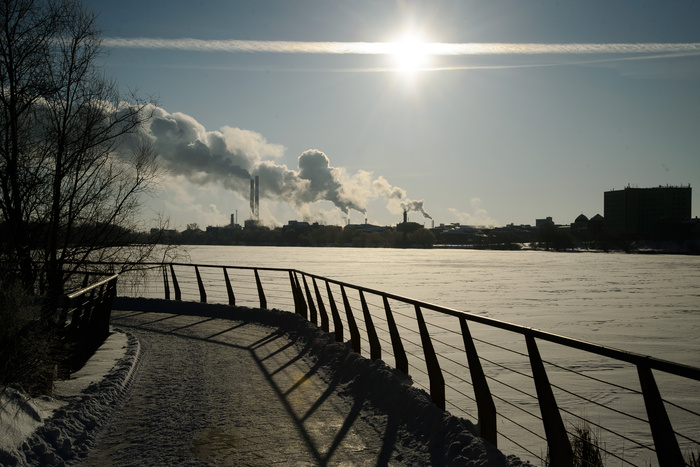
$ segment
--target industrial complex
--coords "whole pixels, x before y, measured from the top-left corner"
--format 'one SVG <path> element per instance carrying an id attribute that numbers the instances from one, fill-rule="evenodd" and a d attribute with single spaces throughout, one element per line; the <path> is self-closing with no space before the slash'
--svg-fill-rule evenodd
<path id="1" fill-rule="evenodd" d="M 468 226 L 457 223 L 426 227 L 422 224 L 408 221 L 408 211 L 404 211 L 402 220 L 393 226 L 380 226 L 367 223 L 338 226 L 321 225 L 304 221 L 291 220 L 284 226 L 272 228 L 265 226 L 260 219 L 260 182 L 257 176 L 250 180 L 250 215 L 240 226 L 236 214 L 232 214 L 230 224 L 225 226 L 210 226 L 203 230 L 191 226 L 184 232 L 164 231 L 163 239 L 173 242 L 203 244 L 263 244 L 309 246 L 409 247 L 456 246 L 479 248 L 519 249 L 524 247 L 563 250 L 578 248 L 599 249 L 629 249 L 641 246 L 666 250 L 697 252 L 700 248 L 700 219 L 691 219 L 691 186 L 665 186 L 642 188 L 628 186 L 623 189 L 604 192 L 604 212 L 588 217 L 582 213 L 570 223 L 558 224 L 550 217 L 535 220 L 535 225 L 508 225 L 501 227 Z"/>

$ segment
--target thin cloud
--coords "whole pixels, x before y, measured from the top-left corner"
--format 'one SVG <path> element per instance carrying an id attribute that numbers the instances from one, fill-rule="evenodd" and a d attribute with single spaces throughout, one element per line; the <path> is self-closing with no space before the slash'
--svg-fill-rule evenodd
<path id="1" fill-rule="evenodd" d="M 188 38 L 174 39 L 142 38 L 104 38 L 103 45 L 110 48 L 118 48 L 240 53 L 320 54 L 391 55 L 398 52 L 402 44 L 391 42 L 315 42 L 281 41 L 217 40 L 204 40 Z M 671 53 L 700 54 L 700 43 L 618 43 L 608 44 L 586 43 L 561 44 L 521 43 L 426 43 L 421 45 L 422 53 L 432 55 L 455 56 L 504 55 L 596 54 L 664 54 Z"/>

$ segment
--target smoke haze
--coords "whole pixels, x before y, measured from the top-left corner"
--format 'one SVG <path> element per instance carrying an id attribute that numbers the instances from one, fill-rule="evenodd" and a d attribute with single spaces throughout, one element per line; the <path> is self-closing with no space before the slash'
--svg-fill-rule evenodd
<path id="1" fill-rule="evenodd" d="M 306 150 L 298 158 L 298 169 L 293 169 L 275 161 L 284 155 L 285 147 L 268 142 L 263 136 L 255 132 L 227 126 L 218 131 L 208 131 L 192 117 L 181 113 L 169 113 L 160 107 L 153 107 L 153 116 L 144 129 L 154 146 L 165 167 L 171 175 L 184 177 L 193 184 L 201 187 L 215 185 L 222 186 L 244 200 L 249 198 L 250 179 L 255 176 L 260 177 L 260 198 L 277 202 L 286 202 L 299 213 L 310 213 L 309 205 L 321 201 L 329 201 L 346 216 L 352 210 L 366 214 L 368 201 L 380 197 L 387 198 L 389 211 L 397 215 L 404 210 L 421 212 L 425 218 L 430 218 L 424 208 L 424 200 L 415 201 L 407 198 L 406 191 L 399 187 L 392 186 L 382 175 L 374 178 L 371 172 L 361 170 L 351 176 L 343 167 L 332 167 L 329 156 L 317 149 Z"/>

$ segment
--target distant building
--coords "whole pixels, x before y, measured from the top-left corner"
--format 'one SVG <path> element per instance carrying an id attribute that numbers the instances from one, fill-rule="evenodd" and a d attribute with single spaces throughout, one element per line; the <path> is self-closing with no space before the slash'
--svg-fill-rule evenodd
<path id="1" fill-rule="evenodd" d="M 659 187 L 655 188 L 635 188 L 627 187 L 622 190 L 612 190 L 604 193 L 604 219 L 606 232 L 615 235 L 629 235 L 648 236 L 653 235 L 670 223 L 678 223 L 691 218 L 691 187 Z"/>
<path id="2" fill-rule="evenodd" d="M 248 230 L 260 229 L 264 227 L 262 222 L 258 219 L 246 219 L 244 223 L 244 227 L 247 231 Z"/>
<path id="3" fill-rule="evenodd" d="M 599 235 L 603 232 L 604 228 L 604 217 L 599 214 L 597 214 L 588 220 L 588 231 L 591 235 L 595 236 Z"/>
<path id="4" fill-rule="evenodd" d="M 167 229 L 151 228 L 150 231 L 151 236 L 156 236 L 160 235 L 160 236 L 165 238 L 168 237 L 172 237 L 178 234 L 177 230 L 173 229 Z"/>
<path id="5" fill-rule="evenodd" d="M 305 229 L 309 227 L 310 225 L 309 223 L 305 221 L 289 220 L 287 225 L 283 226 L 283 230 L 294 229 Z"/>
<path id="6" fill-rule="evenodd" d="M 547 226 L 554 226 L 554 223 L 552 217 L 547 217 L 544 219 L 536 219 L 536 227 L 539 228 Z"/>
<path id="7" fill-rule="evenodd" d="M 589 219 L 584 214 L 580 214 L 571 225 L 571 232 L 578 233 L 587 232 L 589 228 Z"/>

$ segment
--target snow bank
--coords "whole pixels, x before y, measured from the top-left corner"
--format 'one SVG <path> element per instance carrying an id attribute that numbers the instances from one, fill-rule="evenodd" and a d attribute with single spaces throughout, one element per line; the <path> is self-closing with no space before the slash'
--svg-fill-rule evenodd
<path id="1" fill-rule="evenodd" d="M 335 343 L 333 334 L 328 334 L 294 313 L 271 311 L 279 315 L 291 337 L 297 337 L 308 344 L 310 354 L 327 369 L 327 376 L 337 383 L 341 393 L 364 401 L 365 412 L 372 413 L 378 424 L 386 424 L 387 420 L 399 425 L 419 443 L 428 447 L 433 464 L 457 466 L 518 466 L 531 465 L 513 456 L 506 456 L 488 442 L 477 436 L 478 430 L 470 421 L 451 415 L 448 411 L 443 411 L 433 404 L 429 395 L 424 390 L 413 387 L 411 377 L 386 364 L 382 360 L 372 361 L 351 351 L 350 343 Z"/>
<path id="2" fill-rule="evenodd" d="M 104 344 L 82 370 L 72 375 L 70 380 L 56 383 L 55 396 L 30 399 L 16 388 L 8 388 L 2 395 L 0 415 L 0 431 L 9 435 L 3 437 L 0 446 L 0 465 L 54 465 L 66 463 L 78 458 L 88 450 L 99 428 L 112 412 L 128 389 L 140 355 L 140 345 L 134 336 L 117 331 L 112 333 Z"/>

